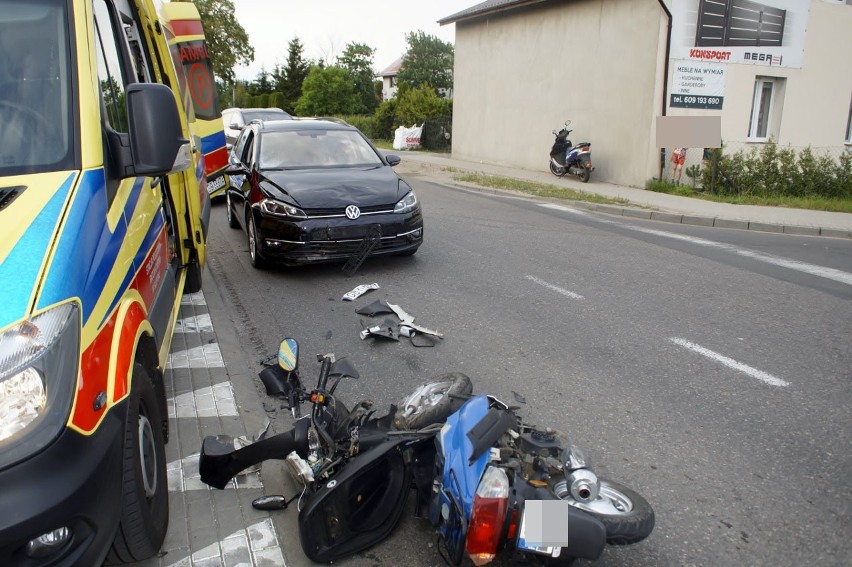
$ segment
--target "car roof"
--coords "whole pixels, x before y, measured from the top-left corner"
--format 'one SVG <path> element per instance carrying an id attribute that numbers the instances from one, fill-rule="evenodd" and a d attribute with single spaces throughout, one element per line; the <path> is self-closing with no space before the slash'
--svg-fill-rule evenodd
<path id="1" fill-rule="evenodd" d="M 288 114 L 282 109 L 277 107 L 261 108 L 241 108 L 234 107 L 228 108 L 222 110 L 221 112 L 225 112 L 238 111 L 242 112 L 249 111 L 260 111 L 275 112 L 284 114 Z"/>
<path id="2" fill-rule="evenodd" d="M 272 121 L 268 120 L 259 122 L 261 131 L 285 131 L 308 130 L 357 130 L 353 127 L 345 122 L 319 119 L 307 119 L 301 118 L 292 120 L 276 120 Z"/>

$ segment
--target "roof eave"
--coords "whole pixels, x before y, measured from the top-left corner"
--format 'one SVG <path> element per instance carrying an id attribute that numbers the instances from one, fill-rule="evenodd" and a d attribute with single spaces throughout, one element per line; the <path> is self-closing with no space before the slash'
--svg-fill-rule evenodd
<path id="1" fill-rule="evenodd" d="M 443 26 L 452 23 L 458 23 L 483 17 L 513 10 L 531 5 L 548 1 L 549 0 L 522 0 L 509 4 L 502 5 L 467 14 L 455 14 L 441 19 L 436 22 Z"/>

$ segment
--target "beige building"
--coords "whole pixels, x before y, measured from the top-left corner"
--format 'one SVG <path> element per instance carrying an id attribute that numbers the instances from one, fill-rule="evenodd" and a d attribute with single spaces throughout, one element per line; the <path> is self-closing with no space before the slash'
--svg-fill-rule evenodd
<path id="1" fill-rule="evenodd" d="M 532 169 L 546 169 L 553 131 L 567 119 L 572 119 L 572 141 L 592 141 L 593 179 L 640 187 L 649 179 L 659 176 L 665 160 L 656 144 L 656 116 L 720 116 L 722 139 L 727 148 L 747 148 L 774 139 L 780 144 L 842 152 L 852 149 L 852 0 L 650 0 L 489 0 L 440 20 L 441 24 L 455 24 L 453 157 Z M 700 148 L 687 153 L 700 160 Z"/>

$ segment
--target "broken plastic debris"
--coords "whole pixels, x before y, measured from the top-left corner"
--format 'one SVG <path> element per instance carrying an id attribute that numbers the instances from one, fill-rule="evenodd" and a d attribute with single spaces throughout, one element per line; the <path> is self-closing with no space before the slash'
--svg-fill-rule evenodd
<path id="1" fill-rule="evenodd" d="M 409 322 L 408 321 L 407 325 L 412 328 L 422 333 L 435 336 L 443 339 L 443 334 L 438 331 L 429 329 L 425 327 Z"/>
<path id="2" fill-rule="evenodd" d="M 412 327 L 405 325 L 401 325 L 399 331 L 399 332 L 401 336 L 410 337 L 415 336 L 416 332 Z"/>
<path id="3" fill-rule="evenodd" d="M 372 325 L 361 331 L 360 335 L 362 339 L 366 339 L 369 336 L 381 337 L 397 341 L 399 340 L 399 326 L 393 321 L 389 319 L 385 319 L 380 325 Z"/>
<path id="4" fill-rule="evenodd" d="M 343 295 L 342 300 L 347 301 L 352 301 L 360 296 L 366 292 L 372 290 L 379 289 L 380 287 L 378 283 L 374 283 L 370 284 L 363 284 L 358 286 L 352 290 Z"/>
<path id="5" fill-rule="evenodd" d="M 399 317 L 400 321 L 404 324 L 408 324 L 414 321 L 414 317 L 409 314 L 403 309 L 399 306 L 394 304 L 387 303 L 387 306 Z"/>
<path id="6" fill-rule="evenodd" d="M 386 314 L 395 313 L 389 306 L 389 305 L 382 300 L 377 300 L 372 303 L 360 308 L 355 313 L 368 316 L 373 316 L 381 314 Z"/>

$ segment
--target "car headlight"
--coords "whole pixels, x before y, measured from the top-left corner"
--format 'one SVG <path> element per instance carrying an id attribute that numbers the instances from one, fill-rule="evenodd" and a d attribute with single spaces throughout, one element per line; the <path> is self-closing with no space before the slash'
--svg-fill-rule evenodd
<path id="1" fill-rule="evenodd" d="M 407 213 L 413 211 L 417 206 L 418 202 L 416 197 L 413 191 L 409 191 L 401 200 L 396 203 L 394 209 L 394 213 Z"/>
<path id="2" fill-rule="evenodd" d="M 68 419 L 79 372 L 80 317 L 78 304 L 67 303 L 48 310 L 30 319 L 23 321 L 0 333 L 0 468 L 15 463 L 40 450 L 58 436 Z"/>
<path id="3" fill-rule="evenodd" d="M 268 214 L 290 218 L 305 219 L 307 218 L 306 213 L 300 208 L 268 198 L 260 201 L 260 207 L 263 212 Z"/>

